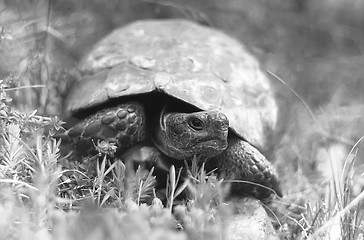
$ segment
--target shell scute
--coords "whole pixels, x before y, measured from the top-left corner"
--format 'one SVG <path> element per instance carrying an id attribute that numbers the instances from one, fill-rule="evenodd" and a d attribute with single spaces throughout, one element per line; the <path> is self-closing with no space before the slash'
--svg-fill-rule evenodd
<path id="1" fill-rule="evenodd" d="M 79 68 L 83 72 L 83 76 L 74 88 L 68 99 L 66 112 L 74 113 L 106 102 L 110 99 L 156 91 L 162 92 L 191 104 L 203 110 L 218 110 L 224 113 L 228 118 L 232 129 L 239 135 L 257 147 L 264 147 L 268 140 L 267 135 L 276 127 L 278 111 L 273 92 L 268 79 L 261 70 L 257 61 L 245 48 L 242 44 L 220 31 L 185 20 L 141 20 L 115 30 L 99 42 L 94 48 L 81 62 Z"/>

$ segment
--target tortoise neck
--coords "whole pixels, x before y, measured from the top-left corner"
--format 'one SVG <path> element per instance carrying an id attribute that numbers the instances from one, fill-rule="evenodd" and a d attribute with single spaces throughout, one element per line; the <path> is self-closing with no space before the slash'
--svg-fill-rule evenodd
<path id="1" fill-rule="evenodd" d="M 165 120 L 166 122 L 165 108 L 163 108 L 159 117 L 159 123 L 155 125 L 154 132 L 151 137 L 152 140 L 156 147 L 164 154 L 168 157 L 179 160 L 184 160 L 189 157 L 184 151 L 180 151 L 177 147 L 172 144 L 171 145 L 171 140 L 166 130 L 166 125 Z M 174 113 L 170 113 L 168 114 L 172 114 Z"/>

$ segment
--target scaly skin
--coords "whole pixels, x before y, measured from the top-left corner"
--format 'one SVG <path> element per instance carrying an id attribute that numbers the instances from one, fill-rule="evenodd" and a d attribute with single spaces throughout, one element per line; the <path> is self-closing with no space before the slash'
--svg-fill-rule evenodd
<path id="1" fill-rule="evenodd" d="M 232 184 L 232 194 L 252 196 L 259 199 L 266 199 L 274 192 L 281 197 L 281 192 L 276 175 L 270 163 L 258 150 L 229 130 L 229 122 L 225 115 L 216 111 L 204 111 L 188 113 L 161 113 L 159 125 L 154 127 L 150 137 L 155 146 L 143 147 L 143 143 L 146 139 L 145 114 L 142 106 L 137 103 L 126 103 L 100 111 L 84 120 L 68 130 L 63 134 L 76 143 L 77 151 L 87 154 L 93 151 L 92 141 L 105 140 L 116 144 L 119 155 L 125 162 L 153 162 L 158 168 L 158 157 L 160 163 L 167 164 L 161 154 L 178 161 L 192 159 L 195 155 L 207 160 L 207 167 L 218 169 L 219 176 L 225 179 L 237 181 Z M 168 165 L 163 168 L 168 171 Z"/>
<path id="2" fill-rule="evenodd" d="M 97 112 L 96 114 L 90 116 L 77 124 L 62 134 L 57 134 L 55 137 L 62 138 L 64 142 L 73 143 L 77 154 L 87 156 L 96 153 L 94 146 L 99 141 L 106 141 L 109 143 L 114 143 L 117 147 L 116 152 L 121 153 L 125 151 L 130 147 L 140 142 L 144 141 L 146 136 L 145 115 L 143 107 L 140 104 L 132 102 L 132 103 L 121 104 L 115 107 L 107 108 Z"/>
<path id="3" fill-rule="evenodd" d="M 216 168 L 220 176 L 221 177 L 229 181 L 231 180 L 231 191 L 233 195 L 245 195 L 252 196 L 258 199 L 267 199 L 270 195 L 275 194 L 281 197 L 282 194 L 277 175 L 270 162 L 255 148 L 249 143 L 234 136 L 230 137 L 227 149 L 217 156 L 210 160 L 209 164 Z"/>
<path id="4" fill-rule="evenodd" d="M 160 126 L 156 130 L 152 137 L 156 146 L 166 155 L 174 159 L 183 160 L 192 158 L 195 155 L 205 158 L 210 158 L 219 154 L 226 149 L 228 143 L 227 140 L 229 123 L 227 117 L 223 114 L 216 111 L 200 111 L 202 112 L 182 113 L 162 113 L 160 117 Z"/>

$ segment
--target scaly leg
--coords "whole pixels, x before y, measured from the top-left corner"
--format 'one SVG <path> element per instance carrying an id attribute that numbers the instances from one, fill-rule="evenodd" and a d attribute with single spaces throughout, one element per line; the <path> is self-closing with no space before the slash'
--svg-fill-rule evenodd
<path id="1" fill-rule="evenodd" d="M 139 103 L 130 102 L 132 103 L 121 104 L 117 106 L 104 109 L 99 111 L 80 122 L 63 133 L 56 134 L 55 137 L 62 138 L 65 143 L 72 143 L 76 152 L 84 156 L 89 156 L 96 152 L 94 145 L 101 141 L 104 141 L 108 143 L 115 144 L 117 154 L 123 153 L 125 150 L 134 145 L 145 140 L 145 115 L 143 107 Z"/>
<path id="2" fill-rule="evenodd" d="M 232 180 L 231 191 L 232 195 L 245 195 L 254 197 L 258 199 L 267 199 L 275 192 L 278 196 L 282 196 L 281 190 L 279 184 L 276 173 L 271 164 L 258 150 L 247 142 L 237 138 L 233 138 L 229 140 L 228 148 L 220 155 L 212 159 L 212 163 L 218 170 L 219 176 L 227 180 Z M 238 182 L 243 181 L 245 182 Z"/>

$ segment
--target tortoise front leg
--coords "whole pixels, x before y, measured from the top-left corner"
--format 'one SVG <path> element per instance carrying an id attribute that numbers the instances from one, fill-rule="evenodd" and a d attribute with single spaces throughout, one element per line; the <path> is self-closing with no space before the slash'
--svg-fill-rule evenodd
<path id="1" fill-rule="evenodd" d="M 227 180 L 232 180 L 231 191 L 232 195 L 245 195 L 254 197 L 262 200 L 270 197 L 275 192 L 278 196 L 282 196 L 282 195 L 277 175 L 271 163 L 254 147 L 245 141 L 234 137 L 235 138 L 229 139 L 228 148 L 223 153 L 212 159 L 213 163 L 218 169 L 219 176 Z"/>
<path id="2" fill-rule="evenodd" d="M 146 136 L 145 115 L 143 106 L 135 102 L 130 102 L 103 109 L 93 114 L 82 120 L 64 132 L 60 132 L 55 135 L 56 138 L 61 138 L 65 144 L 71 144 L 77 154 L 83 156 L 91 156 L 97 154 L 95 147 L 99 142 L 103 141 L 114 144 L 116 148 L 116 154 L 118 155 L 123 153 L 130 147 L 138 143 L 145 141 Z"/>

